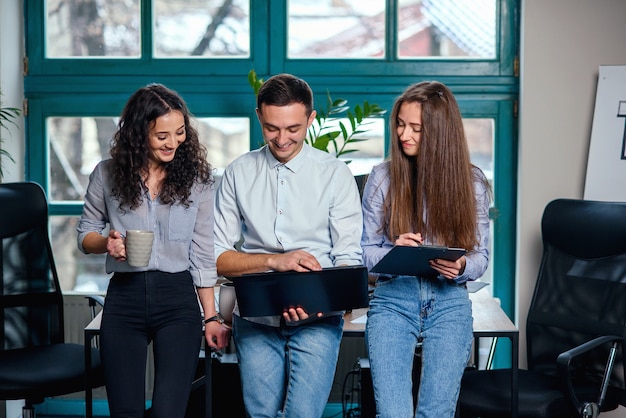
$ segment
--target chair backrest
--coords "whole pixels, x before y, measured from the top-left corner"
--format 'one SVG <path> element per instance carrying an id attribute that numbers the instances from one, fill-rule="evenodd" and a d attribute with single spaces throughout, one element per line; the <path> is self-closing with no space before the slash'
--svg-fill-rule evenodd
<path id="1" fill-rule="evenodd" d="M 38 184 L 30 182 L 0 184 L 0 292 L 0 333 L 3 343 L 0 350 L 28 347 L 63 342 L 63 300 L 55 267 L 48 234 L 48 207 L 44 191 Z"/>
<path id="2" fill-rule="evenodd" d="M 529 369 L 550 373 L 554 372 L 555 361 L 558 354 L 600 335 L 610 335 L 626 337 L 626 202 L 605 202 L 564 199 L 557 199 L 546 205 L 542 219 L 543 254 L 527 322 L 527 342 Z M 598 350 L 582 359 L 575 365 L 578 374 L 586 376 L 601 376 L 607 359 L 605 350 Z M 624 389 L 624 364 L 621 351 L 614 373 L 613 384 Z"/>

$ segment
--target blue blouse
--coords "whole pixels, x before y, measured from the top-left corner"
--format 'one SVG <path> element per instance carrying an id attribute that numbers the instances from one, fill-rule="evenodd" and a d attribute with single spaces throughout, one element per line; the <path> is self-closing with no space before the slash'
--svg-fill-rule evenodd
<path id="1" fill-rule="evenodd" d="M 383 203 L 389 188 L 389 162 L 384 162 L 374 167 L 369 176 L 364 191 L 362 203 L 363 215 L 363 234 L 361 240 L 361 245 L 363 249 L 363 257 L 365 266 L 370 270 L 394 246 L 394 242 L 389 240 L 387 236 L 380 230 L 383 217 Z M 490 224 L 489 215 L 490 198 L 482 172 L 475 169 L 474 184 L 475 196 L 477 204 L 477 220 L 478 226 L 477 230 L 478 246 L 469 250 L 466 256 L 466 265 L 463 274 L 454 279 L 458 283 L 479 279 L 487 269 L 489 261 L 489 252 L 488 248 Z M 429 242 L 427 236 L 424 245 L 438 245 L 435 243 Z"/>
<path id="2" fill-rule="evenodd" d="M 91 174 L 85 197 L 84 208 L 77 227 L 79 248 L 83 253 L 87 253 L 82 244 L 86 235 L 91 232 L 108 234 L 108 226 L 124 235 L 128 229 L 152 230 L 155 234 L 151 257 L 148 267 L 132 267 L 125 261 L 118 261 L 106 254 L 106 272 L 134 272 L 152 270 L 174 273 L 189 270 L 197 287 L 213 287 L 217 280 L 214 247 L 214 191 L 212 186 L 205 184 L 197 184 L 192 187 L 188 208 L 180 204 L 162 204 L 158 198 L 151 200 L 148 190 L 143 197 L 143 202 L 133 210 L 120 210 L 118 200 L 111 195 L 112 187 L 110 169 L 112 160 L 106 160 L 99 163 Z"/>

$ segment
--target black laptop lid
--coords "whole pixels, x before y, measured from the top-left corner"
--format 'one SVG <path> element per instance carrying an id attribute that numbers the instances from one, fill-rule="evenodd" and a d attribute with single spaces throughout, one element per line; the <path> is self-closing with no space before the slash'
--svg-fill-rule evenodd
<path id="1" fill-rule="evenodd" d="M 298 272 L 293 271 L 285 272 L 268 272 L 249 274 L 228 278 L 234 282 L 239 312 L 242 317 L 251 317 L 281 315 L 288 307 L 301 307 L 308 313 L 339 311 L 367 307 L 369 303 L 368 292 L 368 276 L 367 269 L 362 266 L 347 266 L 341 267 L 326 268 L 320 271 Z"/>

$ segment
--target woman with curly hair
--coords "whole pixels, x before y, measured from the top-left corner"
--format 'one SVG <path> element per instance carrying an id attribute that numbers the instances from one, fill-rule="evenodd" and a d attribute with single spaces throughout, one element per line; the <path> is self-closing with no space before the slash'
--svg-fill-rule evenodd
<path id="1" fill-rule="evenodd" d="M 471 164 L 460 111 L 452 92 L 440 82 L 423 82 L 408 87 L 394 104 L 390 120 L 392 133 L 390 159 L 372 169 L 365 187 L 363 200 L 364 228 L 361 242 L 365 264 L 370 269 L 394 246 L 432 245 L 465 248 L 468 254 L 455 261 L 437 259 L 429 261 L 434 274 L 430 277 L 379 275 L 370 305 L 366 329 L 369 356 L 378 418 L 419 417 L 454 417 L 461 378 L 469 357 L 472 340 L 472 310 L 465 281 L 481 278 L 488 265 L 490 187 L 482 171 Z M 415 350 L 420 344 L 422 364 L 417 405 L 415 409 L 412 392 L 412 373 Z"/>
<path id="2" fill-rule="evenodd" d="M 151 84 L 136 91 L 127 102 L 112 142 L 111 158 L 100 162 L 91 174 L 81 217 L 77 228 L 79 249 L 85 253 L 106 254 L 106 271 L 113 274 L 109 282 L 101 326 L 101 351 L 111 417 L 143 417 L 145 406 L 145 370 L 148 343 L 153 342 L 155 374 L 151 418 L 175 418 L 184 416 L 201 345 L 202 319 L 198 302 L 198 296 L 206 319 L 216 316 L 213 289 L 217 279 L 213 243 L 213 181 L 205 147 L 200 144 L 197 131 L 190 123 L 190 114 L 182 98 L 175 92 L 159 84 Z M 149 263 L 146 267 L 135 267 L 128 264 L 125 243 L 126 230 L 153 230 L 154 240 Z M 227 344 L 230 332 L 220 321 L 209 321 L 204 329 L 209 346 L 219 349 Z"/>

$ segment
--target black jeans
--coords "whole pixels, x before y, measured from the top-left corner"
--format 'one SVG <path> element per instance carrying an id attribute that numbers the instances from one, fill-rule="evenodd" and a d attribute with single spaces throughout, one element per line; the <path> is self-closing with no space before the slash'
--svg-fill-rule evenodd
<path id="1" fill-rule="evenodd" d="M 202 340 L 202 320 L 194 286 L 189 272 L 169 273 L 150 271 L 137 273 L 117 273 L 111 278 L 107 293 L 101 326 L 101 352 L 105 373 L 106 388 L 111 417 L 120 418 L 143 418 L 145 406 L 145 382 L 147 351 L 148 343 L 153 342 L 155 373 L 151 418 L 175 418 L 184 416 L 197 363 Z"/>

